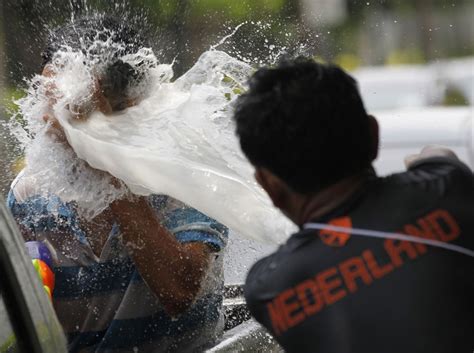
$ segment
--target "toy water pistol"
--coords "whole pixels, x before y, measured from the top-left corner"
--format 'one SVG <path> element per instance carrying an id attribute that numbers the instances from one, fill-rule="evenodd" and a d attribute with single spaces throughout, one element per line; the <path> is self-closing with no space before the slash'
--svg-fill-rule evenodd
<path id="1" fill-rule="evenodd" d="M 32 262 L 42 281 L 44 288 L 48 295 L 51 300 L 54 289 L 55 283 L 55 277 L 54 273 L 51 268 L 53 262 L 51 253 L 48 248 L 44 243 L 36 241 L 30 241 L 25 243 L 26 248 L 28 253 L 32 260 Z"/>

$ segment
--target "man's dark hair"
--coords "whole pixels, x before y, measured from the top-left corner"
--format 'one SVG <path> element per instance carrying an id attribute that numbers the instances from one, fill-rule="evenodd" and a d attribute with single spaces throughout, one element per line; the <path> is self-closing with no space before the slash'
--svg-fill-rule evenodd
<path id="1" fill-rule="evenodd" d="M 143 78 L 142 73 L 138 72 L 129 64 L 119 59 L 124 55 L 137 53 L 139 49 L 149 47 L 147 40 L 136 30 L 132 27 L 119 22 L 114 18 L 106 16 L 94 16 L 81 18 L 57 29 L 50 34 L 46 47 L 42 54 L 43 66 L 51 62 L 57 52 L 68 48 L 82 52 L 87 55 L 96 55 L 99 60 L 107 60 L 107 65 L 101 78 L 101 87 L 104 94 L 109 100 L 114 109 L 119 110 L 125 107 L 126 93 L 131 84 Z M 98 41 L 110 43 L 109 47 L 98 46 L 94 49 L 93 44 Z"/>
<path id="2" fill-rule="evenodd" d="M 242 150 L 255 166 L 265 167 L 286 182 L 293 190 L 301 193 L 316 192 L 340 180 L 363 170 L 371 165 L 373 153 L 369 119 L 360 96 L 355 80 L 338 67 L 320 64 L 306 58 L 299 58 L 295 60 L 283 62 L 274 68 L 264 68 L 257 71 L 249 81 L 249 90 L 238 99 L 234 116 Z"/>

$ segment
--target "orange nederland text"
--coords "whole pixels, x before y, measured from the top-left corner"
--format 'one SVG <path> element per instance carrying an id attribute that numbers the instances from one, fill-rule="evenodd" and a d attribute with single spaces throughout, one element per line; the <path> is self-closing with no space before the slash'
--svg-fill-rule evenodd
<path id="1" fill-rule="evenodd" d="M 413 260 L 426 253 L 427 246 L 423 244 L 388 239 L 384 240 L 384 249 L 389 260 L 385 264 L 378 261 L 371 250 L 367 249 L 357 256 L 351 257 L 336 265 L 320 272 L 293 287 L 287 289 L 277 295 L 267 306 L 268 313 L 271 321 L 274 333 L 279 335 L 301 323 L 308 317 L 316 314 L 324 308 L 337 302 L 348 295 L 356 292 L 361 285 L 369 285 L 373 282 L 384 277 L 401 266 L 408 261 Z M 447 211 L 438 209 L 417 220 L 416 225 L 412 224 L 404 226 L 401 232 L 413 236 L 449 242 L 459 237 L 460 233 L 460 227 L 454 218 Z M 343 237 L 342 242 L 347 240 Z"/>

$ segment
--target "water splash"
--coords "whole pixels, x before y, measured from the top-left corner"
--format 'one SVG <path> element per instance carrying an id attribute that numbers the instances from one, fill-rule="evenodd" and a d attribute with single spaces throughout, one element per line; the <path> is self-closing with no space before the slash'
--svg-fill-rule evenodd
<path id="1" fill-rule="evenodd" d="M 254 70 L 252 66 L 223 52 L 212 49 L 204 53 L 190 70 L 173 82 L 173 65 L 160 64 L 150 48 L 142 48 L 135 53 L 117 57 L 120 46 L 99 35 L 91 43 L 87 43 L 79 50 L 65 46 L 54 55 L 50 69 L 55 74 L 50 77 L 39 75 L 30 80 L 27 97 L 19 101 L 20 112 L 28 121 L 29 139 L 24 143 L 27 159 L 26 175 L 34 180 L 36 193 L 57 195 L 64 201 L 75 201 L 81 216 L 90 219 L 101 213 L 113 200 L 127 196 L 128 190 L 135 194 L 146 195 L 153 193 L 170 195 L 196 208 L 221 222 L 246 237 L 268 241 L 283 240 L 293 227 L 274 208 L 266 195 L 253 179 L 253 170 L 240 151 L 231 116 L 236 97 L 244 91 L 249 76 Z M 86 119 L 76 119 L 75 110 L 86 110 L 92 99 L 97 79 L 112 61 L 118 58 L 143 74 L 144 79 L 128 92 L 139 104 L 108 116 L 96 111 Z M 58 119 L 73 150 L 68 145 L 52 139 L 44 122 L 45 116 Z M 220 46 L 237 32 L 241 25 L 214 46 Z M 112 182 L 112 176 L 123 181 L 126 187 Z"/>
<path id="2" fill-rule="evenodd" d="M 80 158 L 86 160 L 92 167 L 107 171 L 124 182 L 133 193 L 143 195 L 154 193 L 170 195 L 196 208 L 223 223 L 244 236 L 264 240 L 283 239 L 291 229 L 287 221 L 273 207 L 269 199 L 253 180 L 253 171 L 241 152 L 234 131 L 234 127 L 231 117 L 233 104 L 237 96 L 245 87 L 247 78 L 253 71 L 252 67 L 220 51 L 210 51 L 203 54 L 194 66 L 184 75 L 173 82 L 169 81 L 171 67 L 163 65 L 153 69 L 154 84 L 148 97 L 138 105 L 109 116 L 96 112 L 85 121 L 65 118 L 61 119 L 69 141 Z"/>
<path id="3" fill-rule="evenodd" d="M 211 46 L 210 50 L 214 50 L 216 49 L 225 43 L 228 39 L 233 37 L 241 27 L 248 23 L 247 22 L 243 22 L 234 28 L 234 29 L 230 34 L 225 36 L 216 44 Z"/>

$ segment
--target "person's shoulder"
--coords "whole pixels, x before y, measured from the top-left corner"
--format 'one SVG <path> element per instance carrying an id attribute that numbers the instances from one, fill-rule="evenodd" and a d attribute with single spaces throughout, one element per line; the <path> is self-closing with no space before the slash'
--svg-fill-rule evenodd
<path id="1" fill-rule="evenodd" d="M 277 251 L 263 258 L 258 260 L 255 264 L 253 264 L 249 271 L 247 275 L 246 282 L 246 288 L 247 288 L 256 283 L 260 283 L 264 282 L 267 278 L 268 270 L 271 270 L 273 266 L 272 265 L 273 261 L 278 255 L 278 251 Z"/>
<path id="2" fill-rule="evenodd" d="M 389 179 L 398 183 L 406 184 L 419 185 L 427 190 L 438 189 L 445 191 L 451 188 L 470 189 L 474 186 L 474 175 L 471 169 L 464 163 L 460 160 L 454 152 L 447 148 L 439 146 L 427 146 L 418 154 L 407 157 L 405 161 L 408 171 L 392 175 Z"/>
<path id="3" fill-rule="evenodd" d="M 248 302 L 258 300 L 262 296 L 266 296 L 270 293 L 276 293 L 284 289 L 292 283 L 295 272 L 301 272 L 298 259 L 299 253 L 299 248 L 306 243 L 305 234 L 310 233 L 306 231 L 302 231 L 292 235 L 285 244 L 281 245 L 276 251 L 265 257 L 259 260 L 252 266 L 247 275 L 244 290 L 244 294 Z"/>
<path id="4" fill-rule="evenodd" d="M 275 266 L 274 261 L 278 255 L 278 251 L 259 260 L 252 266 L 247 275 L 244 287 L 244 295 L 247 305 L 252 313 L 259 299 L 259 297 L 264 296 L 266 292 L 271 291 L 270 287 L 276 284 L 270 280 L 270 278 Z"/>
<path id="5" fill-rule="evenodd" d="M 36 184 L 36 180 L 31 176 L 26 173 L 23 169 L 16 177 L 13 181 L 10 186 L 9 198 L 10 200 L 14 199 L 16 202 L 21 203 L 23 202 L 32 196 L 34 196 L 36 191 L 35 188 Z"/>
<path id="6" fill-rule="evenodd" d="M 433 174 L 442 175 L 449 173 L 458 175 L 469 179 L 473 179 L 473 171 L 464 163 L 463 163 L 453 151 L 445 147 L 439 146 L 427 146 L 418 154 L 406 157 L 406 163 L 408 171 L 424 170 L 432 172 Z"/>
<path id="7" fill-rule="evenodd" d="M 190 243 L 197 242 L 205 244 L 209 247 L 212 252 L 218 252 L 225 248 L 227 244 L 229 229 L 214 219 L 191 207 L 178 200 L 166 195 L 150 195 L 149 200 L 150 204 L 153 208 L 161 220 L 163 225 L 172 233 L 179 242 L 184 243 Z"/>
<path id="8" fill-rule="evenodd" d="M 24 169 L 15 177 L 10 186 L 10 189 L 7 196 L 7 205 L 12 213 L 15 215 L 15 212 L 21 207 L 27 207 L 31 203 L 31 199 L 35 196 L 35 184 L 31 177 L 26 174 Z"/>

